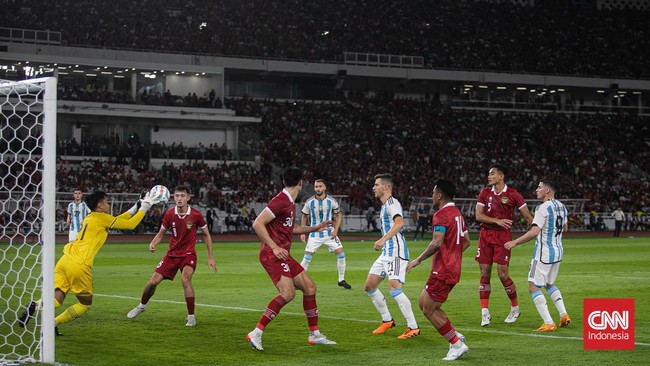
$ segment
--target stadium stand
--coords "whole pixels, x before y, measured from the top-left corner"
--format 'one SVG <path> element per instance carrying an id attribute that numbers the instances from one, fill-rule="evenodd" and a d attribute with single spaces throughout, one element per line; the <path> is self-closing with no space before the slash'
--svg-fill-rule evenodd
<path id="1" fill-rule="evenodd" d="M 135 2 L 122 0 L 103 2 L 87 0 L 64 2 L 49 0 L 0 1 L 6 14 L 23 14 L 19 17 L 1 17 L 0 27 L 8 27 L 60 31 L 63 45 L 155 50 L 159 52 L 174 52 L 266 58 L 307 60 L 321 62 L 342 62 L 343 51 L 422 56 L 425 67 L 456 69 L 635 78 L 649 78 L 650 72 L 646 66 L 650 58 L 650 22 L 646 21 L 648 13 L 635 8 L 597 9 L 594 3 L 557 0 L 536 1 L 533 6 L 516 5 L 511 2 L 463 1 L 450 0 L 397 2 L 393 1 L 338 1 L 334 8 L 329 1 L 287 1 L 271 0 L 262 2 L 194 0 L 190 2 L 177 0 L 165 1 L 164 6 L 154 1 Z"/>

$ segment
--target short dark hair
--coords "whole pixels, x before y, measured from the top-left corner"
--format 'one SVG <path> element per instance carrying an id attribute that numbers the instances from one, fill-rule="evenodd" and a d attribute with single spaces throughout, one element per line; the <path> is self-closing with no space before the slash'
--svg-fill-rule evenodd
<path id="1" fill-rule="evenodd" d="M 174 188 L 174 192 L 178 191 L 180 192 L 184 192 L 188 194 L 189 196 L 191 193 L 189 187 L 188 187 L 184 185 L 179 185 Z"/>
<path id="2" fill-rule="evenodd" d="M 319 179 L 315 179 L 314 184 L 318 182 L 323 183 L 327 188 L 327 183 L 324 179 L 320 178 Z"/>
<path id="3" fill-rule="evenodd" d="M 282 174 L 282 180 L 285 187 L 293 187 L 298 185 L 302 178 L 302 170 L 296 167 L 288 167 Z"/>
<path id="4" fill-rule="evenodd" d="M 541 180 L 541 182 L 542 184 L 550 188 L 553 192 L 557 192 L 557 186 L 555 182 L 549 179 L 545 179 L 545 178 Z"/>
<path id="5" fill-rule="evenodd" d="M 99 202 L 107 196 L 105 192 L 101 191 L 97 191 L 85 196 L 84 200 L 87 205 L 91 211 L 95 211 Z"/>
<path id="6" fill-rule="evenodd" d="M 435 183 L 435 188 L 438 192 L 442 193 L 443 197 L 448 200 L 453 200 L 454 197 L 456 192 L 456 188 L 454 183 L 448 180 L 442 179 L 438 179 Z"/>
<path id="7" fill-rule="evenodd" d="M 499 171 L 505 176 L 508 174 L 508 170 L 504 165 L 497 163 L 496 163 L 491 166 L 491 170 L 493 168 L 498 170 Z"/>
<path id="8" fill-rule="evenodd" d="M 374 176 L 374 179 L 380 179 L 392 186 L 394 186 L 394 181 L 392 175 L 388 173 L 382 173 Z"/>

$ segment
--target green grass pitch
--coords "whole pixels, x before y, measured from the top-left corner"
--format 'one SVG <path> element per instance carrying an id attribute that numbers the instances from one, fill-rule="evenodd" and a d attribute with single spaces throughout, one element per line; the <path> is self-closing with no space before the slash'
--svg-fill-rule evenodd
<path id="1" fill-rule="evenodd" d="M 264 352 L 253 351 L 244 337 L 256 324 L 266 305 L 277 292 L 257 260 L 259 242 L 221 242 L 219 236 L 215 236 L 215 254 L 219 271 L 215 274 L 208 271 L 204 245 L 197 243 L 199 264 L 193 280 L 196 297 L 197 328 L 185 327 L 186 310 L 180 279 L 162 282 L 145 313 L 132 320 L 126 319 L 126 313 L 138 303 L 142 289 L 164 252 L 164 246 L 155 254 L 149 253 L 147 244 L 106 244 L 96 258 L 94 272 L 95 299 L 93 309 L 73 322 L 60 326 L 63 337 L 56 337 L 56 358 L 58 362 L 73 365 L 409 365 L 442 364 L 449 344 L 437 333 L 418 308 L 417 301 L 428 274 L 430 261 L 408 274 L 404 290 L 411 300 L 422 334 L 414 339 L 396 340 L 406 325 L 397 305 L 390 297 L 385 281 L 380 287 L 385 296 L 397 326 L 383 335 L 370 334 L 381 319 L 362 288 L 368 269 L 379 254 L 372 250 L 373 236 L 364 241 L 344 241 L 347 261 L 347 280 L 354 288 L 349 291 L 337 286 L 336 259 L 322 247 L 314 256 L 308 271 L 317 285 L 321 331 L 339 344 L 334 346 L 307 346 L 307 329 L 300 292 L 268 327 L 263 337 Z M 503 324 L 510 304 L 493 267 L 490 307 L 493 320 L 489 327 L 480 327 L 480 309 L 478 297 L 478 266 L 473 259 L 477 243 L 473 234 L 472 246 L 465 252 L 462 279 L 443 306 L 454 326 L 466 336 L 470 352 L 457 362 L 461 364 L 492 365 L 517 365 L 542 362 L 557 365 L 644 364 L 650 355 L 650 238 L 565 238 L 565 258 L 556 284 L 562 292 L 572 324 L 553 333 L 539 335 L 531 331 L 542 323 L 527 290 L 526 278 L 533 242 L 515 248 L 510 269 L 511 276 L 517 285 L 522 315 L 515 324 Z M 583 298 L 635 298 L 636 349 L 632 351 L 586 351 L 582 349 Z M 408 242 L 412 258 L 421 253 L 427 242 Z M 300 262 L 303 248 L 300 242 L 294 242 L 292 255 Z M 555 322 L 559 322 L 556 309 L 550 301 L 548 305 Z M 69 295 L 60 311 L 75 302 L 74 295 Z M 61 253 L 62 246 L 57 246 L 57 258 Z"/>

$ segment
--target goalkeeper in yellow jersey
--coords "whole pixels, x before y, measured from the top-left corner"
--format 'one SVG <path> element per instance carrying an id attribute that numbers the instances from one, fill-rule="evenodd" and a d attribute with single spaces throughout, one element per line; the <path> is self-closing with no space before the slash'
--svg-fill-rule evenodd
<path id="1" fill-rule="evenodd" d="M 55 296 L 54 303 L 56 308 L 61 306 L 68 292 L 73 292 L 79 301 L 69 307 L 55 318 L 56 334 L 61 335 L 58 331 L 58 325 L 72 321 L 87 312 L 92 307 L 93 291 L 93 285 L 92 270 L 94 259 L 106 240 L 110 229 L 132 230 L 139 224 L 148 210 L 159 201 L 147 194 L 127 211 L 116 217 L 110 214 L 110 204 L 105 192 L 95 192 L 85 197 L 85 201 L 92 212 L 82 221 L 80 230 L 76 240 L 68 243 L 63 250 L 64 255 L 60 258 L 55 267 L 54 273 Z M 41 305 L 41 300 L 35 302 L 31 301 L 18 319 L 19 327 L 25 327 L 36 311 Z"/>

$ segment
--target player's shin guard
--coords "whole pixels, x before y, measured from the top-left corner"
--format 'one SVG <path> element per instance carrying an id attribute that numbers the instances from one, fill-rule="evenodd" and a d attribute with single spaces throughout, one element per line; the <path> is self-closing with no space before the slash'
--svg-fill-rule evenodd
<path id="1" fill-rule="evenodd" d="M 402 291 L 402 289 L 395 289 L 390 291 L 391 295 L 395 300 L 397 302 L 400 309 L 407 322 L 407 326 L 415 330 L 418 326 L 413 312 L 411 303 L 409 299 Z"/>
<path id="2" fill-rule="evenodd" d="M 481 308 L 488 308 L 489 299 L 491 292 L 490 282 L 490 278 L 485 276 L 481 276 L 480 278 L 480 282 L 478 290 L 479 290 L 479 299 L 480 297 Z"/>
<path id="3" fill-rule="evenodd" d="M 338 280 L 339 282 L 344 280 L 345 278 L 346 265 L 345 254 L 346 253 L 342 252 L 337 254 L 337 262 L 338 276 Z"/>
<path id="4" fill-rule="evenodd" d="M 267 324 L 275 318 L 280 311 L 283 306 L 287 303 L 285 299 L 281 296 L 277 295 L 267 306 L 257 326 L 257 329 L 264 330 Z"/>
<path id="5" fill-rule="evenodd" d="M 308 326 L 310 331 L 318 331 L 318 311 L 316 301 L 316 295 L 303 295 L 303 307 L 305 314 L 307 318 Z"/>
<path id="6" fill-rule="evenodd" d="M 377 289 L 374 290 L 366 291 L 368 295 L 371 299 L 374 305 L 380 314 L 383 322 L 391 321 L 392 317 L 386 303 L 384 295 Z"/>
<path id="7" fill-rule="evenodd" d="M 67 308 L 63 313 L 62 313 L 55 318 L 55 321 L 57 325 L 63 324 L 72 321 L 77 318 L 81 316 L 91 309 L 92 305 L 84 305 L 80 303 L 77 303 Z"/>
<path id="8" fill-rule="evenodd" d="M 516 287 L 514 283 L 510 277 L 509 276 L 506 280 L 502 280 L 502 283 L 504 287 L 505 291 L 511 302 L 511 306 L 514 307 L 518 306 L 517 294 Z"/>
<path id="9" fill-rule="evenodd" d="M 560 290 L 555 286 L 553 285 L 547 288 L 547 292 L 551 298 L 555 305 L 560 315 L 560 317 L 564 316 L 567 313 L 562 296 Z"/>
<path id="10" fill-rule="evenodd" d="M 303 258 L 301 262 L 301 265 L 306 271 L 312 259 L 312 255 L 310 254 L 304 254 Z"/>
<path id="11" fill-rule="evenodd" d="M 540 289 L 535 291 L 531 293 L 531 295 L 538 312 L 543 320 L 545 324 L 553 324 L 553 321 L 548 309 L 546 300 Z"/>

